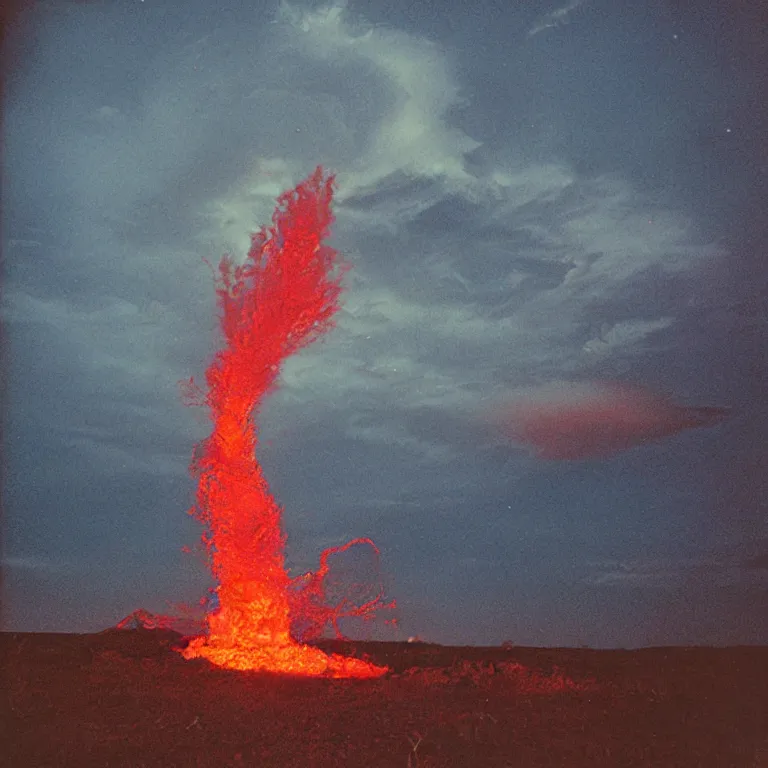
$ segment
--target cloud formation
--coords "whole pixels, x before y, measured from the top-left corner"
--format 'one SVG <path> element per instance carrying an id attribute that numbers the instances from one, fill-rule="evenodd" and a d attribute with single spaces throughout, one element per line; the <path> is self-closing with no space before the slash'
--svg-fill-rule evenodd
<path id="1" fill-rule="evenodd" d="M 574 460 L 609 456 L 637 445 L 659 440 L 692 428 L 716 426 L 726 418 L 729 409 L 720 407 L 694 407 L 677 404 L 670 398 L 655 394 L 639 387 L 616 383 L 593 383 L 588 385 L 569 385 L 545 388 L 512 398 L 506 403 L 499 406 L 495 416 L 502 431 L 512 439 L 533 449 L 539 458 L 555 460 Z"/>

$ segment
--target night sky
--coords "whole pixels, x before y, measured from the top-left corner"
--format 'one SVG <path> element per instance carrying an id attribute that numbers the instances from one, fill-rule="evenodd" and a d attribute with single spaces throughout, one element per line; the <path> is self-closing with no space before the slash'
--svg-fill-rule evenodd
<path id="1" fill-rule="evenodd" d="M 203 529 L 188 514 L 196 485 L 187 471 L 194 444 L 211 431 L 205 410 L 183 406 L 177 382 L 202 375 L 220 343 L 210 261 L 229 251 L 242 260 L 252 232 L 270 221 L 276 198 L 321 165 L 338 175 L 332 243 L 350 266 L 335 330 L 288 362 L 260 415 L 260 462 L 284 512 L 288 563 L 294 575 L 314 568 L 322 549 L 369 535 L 381 550 L 381 576 L 398 606 L 399 630 L 375 629 L 388 639 L 413 636 L 440 643 L 634 647 L 647 645 L 768 643 L 768 142 L 768 29 L 765 3 L 580 0 L 569 3 L 357 1 L 339 5 L 149 0 L 48 2 L 21 14 L 5 48 L 2 238 L 6 394 L 3 443 L 3 630 L 98 632 L 140 607 L 159 613 L 204 595 L 212 580 L 195 548 Z"/>

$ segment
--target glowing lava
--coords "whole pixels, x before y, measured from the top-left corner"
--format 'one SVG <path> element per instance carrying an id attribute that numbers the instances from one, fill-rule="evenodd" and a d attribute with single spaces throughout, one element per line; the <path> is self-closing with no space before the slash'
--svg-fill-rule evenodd
<path id="1" fill-rule="evenodd" d="M 318 167 L 312 176 L 279 197 L 270 228 L 251 236 L 251 246 L 245 263 L 236 267 L 228 255 L 219 262 L 216 289 L 224 344 L 205 373 L 208 393 L 204 394 L 189 380 L 187 402 L 208 406 L 214 427 L 211 435 L 196 446 L 191 470 L 198 479 L 196 506 L 190 511 L 206 526 L 205 541 L 217 587 L 218 608 L 207 616 L 209 635 L 193 639 L 183 653 L 186 658 L 203 657 L 220 666 L 242 670 L 267 670 L 301 675 L 343 677 L 377 677 L 389 671 L 363 661 L 327 654 L 295 641 L 290 635 L 291 607 L 301 604 L 291 597 L 291 581 L 284 564 L 285 535 L 281 525 L 281 509 L 273 499 L 255 455 L 258 440 L 255 417 L 265 396 L 274 389 L 282 361 L 328 331 L 339 305 L 342 275 L 337 252 L 323 243 L 333 220 L 331 209 L 334 177 Z M 312 578 L 303 577 L 316 593 L 323 568 Z M 373 608 L 368 604 L 359 609 L 363 614 Z"/>

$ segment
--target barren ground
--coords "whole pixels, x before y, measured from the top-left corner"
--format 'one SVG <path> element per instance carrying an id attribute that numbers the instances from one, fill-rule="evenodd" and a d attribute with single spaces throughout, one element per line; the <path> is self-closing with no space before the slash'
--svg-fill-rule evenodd
<path id="1" fill-rule="evenodd" d="M 172 768 L 251 766 L 282 768 L 324 766 L 423 768 L 442 766 L 520 767 L 679 766 L 726 768 L 768 768 L 768 647 L 617 650 L 448 647 L 424 644 L 319 642 L 327 650 L 362 656 L 393 669 L 389 676 L 369 681 L 314 679 L 225 671 L 202 660 L 186 661 L 171 648 L 182 640 L 173 632 L 141 629 L 86 635 L 0 633 L 0 650 L 11 708 L 3 707 L 0 763 L 17 768 L 161 767 Z"/>

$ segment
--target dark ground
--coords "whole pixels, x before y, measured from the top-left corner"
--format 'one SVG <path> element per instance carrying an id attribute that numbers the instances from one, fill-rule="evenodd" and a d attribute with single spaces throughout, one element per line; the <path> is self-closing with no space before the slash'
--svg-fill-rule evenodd
<path id="1" fill-rule="evenodd" d="M 0 764 L 17 768 L 161 767 L 172 768 L 252 766 L 281 768 L 327 766 L 419 768 L 457 766 L 512 768 L 618 766 L 768 768 L 768 647 L 614 650 L 506 648 L 457 648 L 413 643 L 320 643 L 325 649 L 362 656 L 392 669 L 391 675 L 370 681 L 310 679 L 222 670 L 202 660 L 186 661 L 171 649 L 181 638 L 171 631 L 138 629 L 87 635 L 0 633 L 0 650 L 9 708 L 3 705 Z"/>

